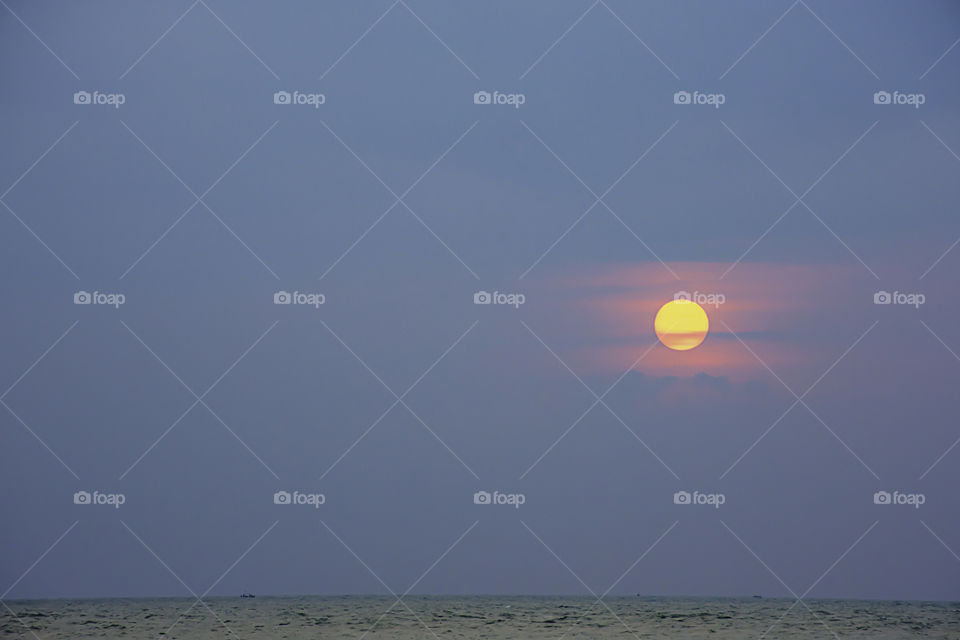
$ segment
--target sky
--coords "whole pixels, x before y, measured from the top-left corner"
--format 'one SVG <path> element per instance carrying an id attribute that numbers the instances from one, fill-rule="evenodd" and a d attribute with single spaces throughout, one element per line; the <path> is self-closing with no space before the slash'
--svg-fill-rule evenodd
<path id="1" fill-rule="evenodd" d="M 365 0 L 361 2 L 0 2 L 0 132 L 0 365 L 1 599 L 276 594 L 525 594 L 740 596 L 960 600 L 959 452 L 956 405 L 960 352 L 957 297 L 960 177 L 960 8 L 952 2 L 699 2 Z M 683 291 L 701 301 L 711 323 L 705 343 L 684 353 L 658 344 L 652 321 L 658 309 Z"/>

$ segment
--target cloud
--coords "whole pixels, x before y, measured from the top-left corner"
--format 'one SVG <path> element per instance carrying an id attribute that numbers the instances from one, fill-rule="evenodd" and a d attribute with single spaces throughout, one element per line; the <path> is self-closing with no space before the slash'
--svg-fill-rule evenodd
<path id="1" fill-rule="evenodd" d="M 555 272 L 547 282 L 555 308 L 550 310 L 583 371 L 613 374 L 631 368 L 658 376 L 692 377 L 700 373 L 740 380 L 770 375 L 766 368 L 777 370 L 828 361 L 863 329 L 854 309 L 870 310 L 872 282 L 865 282 L 863 273 L 853 265 L 742 263 L 731 269 L 730 263 L 669 263 L 648 262 L 573 268 Z M 697 298 L 709 316 L 710 332 L 702 345 L 686 352 L 673 352 L 657 342 L 652 321 L 661 306 L 679 295 Z"/>

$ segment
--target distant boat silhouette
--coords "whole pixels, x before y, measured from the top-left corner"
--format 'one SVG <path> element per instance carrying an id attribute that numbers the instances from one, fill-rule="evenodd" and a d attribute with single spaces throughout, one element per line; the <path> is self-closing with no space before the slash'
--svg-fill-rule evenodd
<path id="1" fill-rule="evenodd" d="M 254 598 L 256 597 L 253 593 L 245 592 L 240 595 L 241 598 Z"/>

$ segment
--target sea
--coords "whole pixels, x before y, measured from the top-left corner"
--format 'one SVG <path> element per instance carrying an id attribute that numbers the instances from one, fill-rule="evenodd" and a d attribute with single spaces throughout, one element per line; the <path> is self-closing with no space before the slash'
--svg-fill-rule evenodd
<path id="1" fill-rule="evenodd" d="M 738 639 L 861 638 L 884 639 L 923 638 L 960 639 L 960 603 L 888 601 L 808 600 L 798 603 L 790 599 L 728 598 L 607 597 L 602 600 L 580 597 L 406 596 L 400 601 L 392 597 L 352 596 L 314 596 L 262 597 L 237 597 L 126 599 L 44 600 L 7 600 L 0 611 L 0 633 L 5 637 L 38 638 L 167 638 L 297 638 L 485 639 L 684 638 Z"/>

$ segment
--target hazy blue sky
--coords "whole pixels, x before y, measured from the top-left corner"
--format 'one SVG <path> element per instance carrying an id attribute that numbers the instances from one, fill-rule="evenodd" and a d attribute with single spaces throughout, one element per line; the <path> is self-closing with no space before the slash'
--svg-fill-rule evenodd
<path id="1" fill-rule="evenodd" d="M 958 203 L 960 195 L 960 7 L 954 2 L 725 2 L 345 0 L 336 2 L 0 2 L 0 132 L 0 368 L 1 598 L 259 593 L 562 593 L 658 594 L 960 599 L 960 453 L 956 403 L 960 366 Z M 724 294 L 703 346 L 676 353 L 655 342 L 652 315 L 678 291 Z M 477 491 L 524 494 L 522 507 L 473 503 Z M 324 494 L 323 506 L 274 504 L 277 491 Z M 522 306 L 473 304 L 477 291 L 523 294 Z M 324 305 L 273 304 L 277 291 L 324 294 Z M 722 507 L 673 503 L 677 491 L 724 495 Z M 877 291 L 923 294 L 923 305 L 873 304 Z M 122 507 L 73 503 L 80 491 L 124 495 Z M 122 306 L 73 303 L 77 291 L 124 295 Z M 874 503 L 881 491 L 923 498 L 922 506 Z M 282 104 L 284 92 L 323 95 L 323 104 Z M 522 95 L 522 104 L 485 104 L 479 92 Z M 684 92 L 722 105 L 684 103 Z"/>

